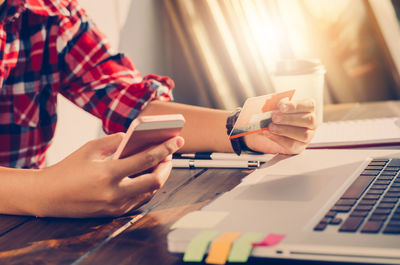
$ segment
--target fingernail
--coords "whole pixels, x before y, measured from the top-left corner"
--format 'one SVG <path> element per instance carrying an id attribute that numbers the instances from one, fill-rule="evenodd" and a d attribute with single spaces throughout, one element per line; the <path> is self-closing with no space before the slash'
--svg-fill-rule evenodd
<path id="1" fill-rule="evenodd" d="M 286 98 L 281 99 L 279 103 L 278 104 L 278 108 L 281 112 L 285 112 L 289 109 L 288 108 L 287 104 L 284 103 L 289 102 L 289 98 L 286 97 Z"/>
<path id="2" fill-rule="evenodd" d="M 184 139 L 183 138 L 179 136 L 178 138 L 177 136 L 176 142 L 177 148 L 181 148 L 184 144 Z"/>
<path id="3" fill-rule="evenodd" d="M 279 107 L 280 111 L 283 112 L 287 112 L 288 110 L 288 106 L 285 104 L 281 104 Z"/>

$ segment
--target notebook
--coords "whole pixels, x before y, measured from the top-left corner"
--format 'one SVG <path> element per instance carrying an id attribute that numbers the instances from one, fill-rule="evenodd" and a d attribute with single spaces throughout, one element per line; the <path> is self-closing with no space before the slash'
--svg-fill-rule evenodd
<path id="1" fill-rule="evenodd" d="M 242 180 L 242 183 L 230 191 L 223 194 L 184 222 L 184 217 L 174 225 L 168 236 L 168 248 L 170 252 L 184 253 L 194 238 L 205 231 L 213 231 L 209 235 L 211 244 L 222 235 L 228 233 L 241 234 L 231 242 L 233 250 L 236 242 L 242 241 L 242 237 L 251 233 L 267 238 L 272 235 L 279 235 L 281 240 L 275 244 L 255 246 L 248 252 L 252 257 L 353 262 L 387 264 L 400 264 L 400 176 L 400 150 L 350 149 L 306 150 L 298 156 L 278 155 Z M 208 254 L 209 246 L 203 245 L 205 251 L 204 260 Z"/>
<path id="2" fill-rule="evenodd" d="M 308 148 L 341 148 L 364 147 L 395 145 L 400 145 L 400 118 L 385 118 L 373 119 L 355 120 L 331 122 L 322 123 L 318 128 L 314 137 Z"/>

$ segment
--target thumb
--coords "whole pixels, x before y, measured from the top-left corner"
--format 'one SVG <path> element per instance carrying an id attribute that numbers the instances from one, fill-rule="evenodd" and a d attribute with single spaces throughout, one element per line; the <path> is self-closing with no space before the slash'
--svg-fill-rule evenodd
<path id="1" fill-rule="evenodd" d="M 117 133 L 106 136 L 93 140 L 92 141 L 88 143 L 88 147 L 87 151 L 89 152 L 89 155 L 94 156 L 99 159 L 104 159 L 112 155 L 116 151 L 118 147 L 125 135 L 125 133 L 121 132 Z"/>
<path id="2" fill-rule="evenodd" d="M 109 161 L 110 166 L 113 170 L 115 177 L 119 179 L 129 175 L 131 175 L 153 167 L 157 165 L 167 157 L 176 151 L 183 146 L 184 142 L 183 137 L 177 136 L 158 145 L 149 147 L 149 148 L 141 152 L 122 159 L 120 159 Z"/>

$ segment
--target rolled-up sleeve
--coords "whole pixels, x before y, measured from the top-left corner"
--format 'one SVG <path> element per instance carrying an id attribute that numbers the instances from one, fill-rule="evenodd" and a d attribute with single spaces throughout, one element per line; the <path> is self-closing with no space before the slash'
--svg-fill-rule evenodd
<path id="1" fill-rule="evenodd" d="M 175 86 L 170 78 L 151 74 L 142 77 L 130 59 L 121 54 L 113 54 L 105 37 L 88 17 L 83 9 L 73 0 L 68 7 L 70 15 L 62 18 L 59 25 L 56 42 L 60 71 L 60 81 L 59 92 L 80 107 L 98 117 L 102 120 L 104 131 L 109 134 L 126 130 L 132 121 L 151 100 L 157 100 L 168 101 L 172 99 L 171 89 Z"/>

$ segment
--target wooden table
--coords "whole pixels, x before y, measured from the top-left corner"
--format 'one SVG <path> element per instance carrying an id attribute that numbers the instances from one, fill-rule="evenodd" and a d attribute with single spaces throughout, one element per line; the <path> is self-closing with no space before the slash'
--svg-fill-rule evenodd
<path id="1" fill-rule="evenodd" d="M 170 264 L 186 264 L 182 261 L 182 256 L 168 253 L 166 237 L 172 224 L 182 216 L 192 211 L 200 209 L 220 194 L 230 190 L 238 184 L 251 171 L 232 169 L 175 169 L 165 185 L 150 202 L 132 215 L 118 218 L 86 219 L 40 218 L 17 216 L 0 215 L 0 264 Z M 325 107 L 324 121 L 400 116 L 400 101 L 387 101 L 382 102 L 329 105 Z M 317 264 L 317 262 L 270 259 L 267 264 Z M 266 260 L 251 258 L 249 264 L 265 264 Z"/>

